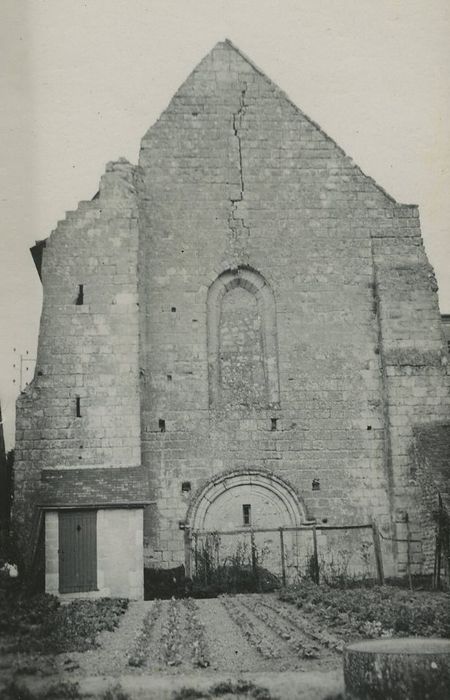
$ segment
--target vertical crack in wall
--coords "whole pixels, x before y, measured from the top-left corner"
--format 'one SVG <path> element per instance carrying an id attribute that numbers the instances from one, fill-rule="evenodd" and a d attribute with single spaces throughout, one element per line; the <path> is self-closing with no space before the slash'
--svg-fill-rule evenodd
<path id="1" fill-rule="evenodd" d="M 243 202 L 245 186 L 243 171 L 242 142 L 241 131 L 243 119 L 245 115 L 246 107 L 245 98 L 247 89 L 247 85 L 245 82 L 240 95 L 240 105 L 238 111 L 233 114 L 233 131 L 237 141 L 238 153 L 238 162 L 240 183 L 238 196 L 230 198 L 231 208 L 228 221 L 231 234 L 230 240 L 231 254 L 231 265 L 235 270 L 241 264 L 247 261 L 248 254 L 247 249 L 247 243 L 250 233 L 250 228 L 245 223 L 243 216 L 239 216 L 239 203 Z"/>
<path id="2" fill-rule="evenodd" d="M 386 369 L 384 344 L 383 337 L 383 331 L 381 323 L 381 301 L 379 295 L 379 278 L 373 239 L 371 236 L 370 241 L 370 245 L 372 268 L 372 290 L 376 328 L 380 375 L 381 381 L 381 390 L 383 425 L 384 439 L 384 468 L 387 480 L 387 493 L 389 502 L 391 527 L 395 537 L 396 536 L 395 515 L 395 489 L 392 454 L 392 444 L 390 414 L 389 380 Z M 394 540 L 393 545 L 395 560 L 398 555 L 397 548 L 397 544 Z"/>

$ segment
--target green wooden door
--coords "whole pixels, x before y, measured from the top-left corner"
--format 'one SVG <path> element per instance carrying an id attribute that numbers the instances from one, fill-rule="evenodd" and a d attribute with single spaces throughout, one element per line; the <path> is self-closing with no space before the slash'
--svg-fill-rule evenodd
<path id="1" fill-rule="evenodd" d="M 96 532 L 97 512 L 92 510 L 83 511 L 59 511 L 59 591 L 63 593 L 91 591 L 97 589 L 97 537 Z"/>

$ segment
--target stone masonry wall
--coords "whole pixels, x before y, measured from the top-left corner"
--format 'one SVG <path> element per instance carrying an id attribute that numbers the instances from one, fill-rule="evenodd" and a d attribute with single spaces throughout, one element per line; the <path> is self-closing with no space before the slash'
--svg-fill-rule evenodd
<path id="1" fill-rule="evenodd" d="M 213 476 L 233 472 L 277 474 L 295 489 L 306 517 L 332 525 L 378 523 L 383 539 L 386 574 L 405 568 L 404 534 L 407 512 L 413 538 L 421 536 L 420 487 L 411 478 L 411 447 L 415 425 L 449 419 L 449 377 L 433 272 L 423 250 L 417 207 L 398 204 L 354 164 L 352 160 L 229 42 L 219 43 L 192 73 L 142 140 L 139 167 L 123 161 L 108 165 L 98 196 L 67 215 L 45 245 L 42 272 L 44 298 L 35 381 L 19 397 L 17 416 L 15 523 L 31 523 L 41 469 L 144 466 L 149 478 L 149 504 L 144 515 L 145 564 L 166 567 L 184 563 L 183 527 L 195 497 Z M 424 549 L 419 544 L 414 553 L 415 571 L 422 566 Z"/>
<path id="2" fill-rule="evenodd" d="M 81 202 L 76 212 L 69 212 L 46 242 L 42 270 L 44 297 L 34 380 L 21 395 L 17 404 L 15 519 L 16 526 L 20 531 L 20 542 L 26 544 L 39 490 L 40 470 L 44 468 L 106 466 L 135 466 L 140 464 L 137 265 L 138 255 L 137 213 L 133 180 L 134 170 L 125 160 L 109 165 L 101 181 L 99 196 L 88 202 Z"/>
<path id="3" fill-rule="evenodd" d="M 159 504 L 146 513 L 147 563 L 168 566 L 184 561 L 183 539 L 177 523 L 185 518 L 191 496 L 182 489 L 182 482 L 189 480 L 192 494 L 216 473 L 255 466 L 278 474 L 294 485 L 307 506 L 309 516 L 334 524 L 366 522 L 373 517 L 390 533 L 392 466 L 389 462 L 385 430 L 386 395 L 384 389 L 379 338 L 380 333 L 371 236 L 391 223 L 400 207 L 357 168 L 346 155 L 228 43 L 217 45 L 182 86 L 162 116 L 143 138 L 140 159 L 140 227 L 142 263 L 140 280 L 143 456 Z M 234 406 L 232 410 L 208 403 L 208 291 L 221 273 L 242 274 L 248 269 L 258 272 L 274 294 L 276 312 L 277 360 L 280 395 L 278 404 Z M 312 491 L 312 479 L 320 479 L 320 491 Z"/>
<path id="4" fill-rule="evenodd" d="M 413 571 L 421 571 L 425 565 L 429 569 L 430 557 L 426 556 L 433 534 L 433 527 L 429 526 L 429 516 L 423 502 L 421 486 L 414 479 L 412 457 L 415 427 L 450 420 L 450 377 L 448 373 L 448 359 L 440 319 L 434 274 L 426 256 L 421 238 L 417 207 L 397 207 L 394 218 L 383 228 L 372 233 L 373 239 L 374 263 L 379 308 L 381 348 L 387 405 L 386 419 L 388 430 L 389 460 L 391 464 L 393 503 L 397 538 L 405 540 L 407 532 L 405 517 L 407 512 L 412 539 L 424 539 L 423 545 L 414 544 L 412 555 Z M 399 542 L 397 549 L 398 573 L 406 571 L 406 542 Z"/>
<path id="5" fill-rule="evenodd" d="M 219 332 L 219 366 L 221 400 L 224 405 L 266 406 L 268 402 L 264 373 L 262 322 L 257 305 L 256 299 L 244 288 L 236 287 L 225 296 L 223 306 L 221 310 Z"/>

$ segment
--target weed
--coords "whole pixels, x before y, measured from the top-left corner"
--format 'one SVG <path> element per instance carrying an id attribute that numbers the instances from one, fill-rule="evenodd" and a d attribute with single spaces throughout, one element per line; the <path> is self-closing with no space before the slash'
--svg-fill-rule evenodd
<path id="1" fill-rule="evenodd" d="M 3 700 L 36 700 L 37 696 L 32 693 L 27 687 L 15 681 L 11 681 L 4 689 L 2 695 Z"/>
<path id="2" fill-rule="evenodd" d="M 261 591 L 271 591 L 280 587 L 279 578 L 263 567 L 264 560 L 267 556 L 269 549 L 265 546 L 259 548 L 240 539 L 233 551 L 227 550 L 227 555 L 220 558 L 221 538 L 217 533 L 209 533 L 195 551 L 196 570 L 190 593 L 193 597 L 214 597 L 223 593 L 241 593 Z"/>
<path id="3" fill-rule="evenodd" d="M 183 688 L 172 695 L 172 700 L 194 700 L 201 699 L 210 700 L 221 697 L 226 696 L 254 698 L 254 700 L 278 700 L 272 696 L 266 688 L 258 686 L 250 681 L 242 680 L 238 680 L 237 682 L 225 681 L 219 683 L 213 686 L 207 691 L 203 691 L 192 688 Z"/>
<path id="4" fill-rule="evenodd" d="M 2 700 L 58 700 L 69 699 L 76 700 L 81 697 L 78 683 L 61 681 L 48 687 L 41 692 L 33 692 L 26 686 L 13 680 L 3 691 Z"/>
<path id="5" fill-rule="evenodd" d="M 113 686 L 107 689 L 102 696 L 102 700 L 130 700 L 130 696 L 124 691 L 120 683 L 118 683 Z"/>
<path id="6" fill-rule="evenodd" d="M 80 698 L 80 692 L 78 683 L 68 681 L 64 682 L 63 681 L 50 686 L 45 692 L 45 696 L 42 696 L 49 699 L 60 700 L 64 698 L 69 698 L 76 699 Z"/>
<path id="7" fill-rule="evenodd" d="M 235 684 L 229 681 L 220 683 L 212 687 L 209 691 L 212 697 L 218 697 L 226 695 L 236 695 L 237 697 L 244 696 L 250 697 L 256 700 L 276 700 L 269 692 L 267 689 L 256 685 L 250 681 L 242 680 L 238 680 Z"/>
<path id="8" fill-rule="evenodd" d="M 175 691 L 175 692 L 172 696 L 172 700 L 193 700 L 210 698 L 211 696 L 208 694 L 205 695 L 205 693 L 194 688 L 188 688 L 182 687 L 179 691 Z"/>

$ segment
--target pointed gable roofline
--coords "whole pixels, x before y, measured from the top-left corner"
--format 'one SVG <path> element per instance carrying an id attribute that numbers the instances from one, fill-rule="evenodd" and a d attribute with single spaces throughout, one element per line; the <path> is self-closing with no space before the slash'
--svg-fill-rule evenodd
<path id="1" fill-rule="evenodd" d="M 223 42 L 218 42 L 215 46 L 225 45 L 229 47 L 233 50 L 245 61 L 284 99 L 304 118 L 313 126 L 328 140 L 334 144 L 334 145 L 342 155 L 350 160 L 354 167 L 358 169 L 362 175 L 366 178 L 385 196 L 393 203 L 402 206 L 417 207 L 417 204 L 401 204 L 370 176 L 363 172 L 362 170 L 337 142 L 326 133 L 318 123 L 311 118 L 291 100 L 289 96 L 275 83 L 257 66 L 253 62 L 250 58 L 243 53 L 230 39 L 226 38 Z"/>
<path id="2" fill-rule="evenodd" d="M 365 178 L 382 194 L 393 204 L 402 207 L 418 208 L 418 204 L 407 204 L 397 202 L 394 197 L 387 192 L 375 179 L 365 173 L 335 140 L 327 134 L 321 126 L 310 117 L 273 81 L 243 52 L 227 37 L 225 40 L 217 42 L 213 48 L 208 52 L 189 74 L 183 84 L 196 72 L 200 64 L 218 47 L 226 47 L 234 52 L 244 61 L 283 99 L 303 118 L 307 121 L 326 139 L 333 144 L 337 151 L 343 155 L 361 175 Z M 30 250 L 40 278 L 43 254 L 47 239 L 36 241 L 35 245 Z M 163 110 L 162 114 L 148 129 L 142 140 L 144 140 L 147 134 L 159 121 L 166 110 Z M 98 191 L 92 199 L 95 200 L 100 196 Z"/>

